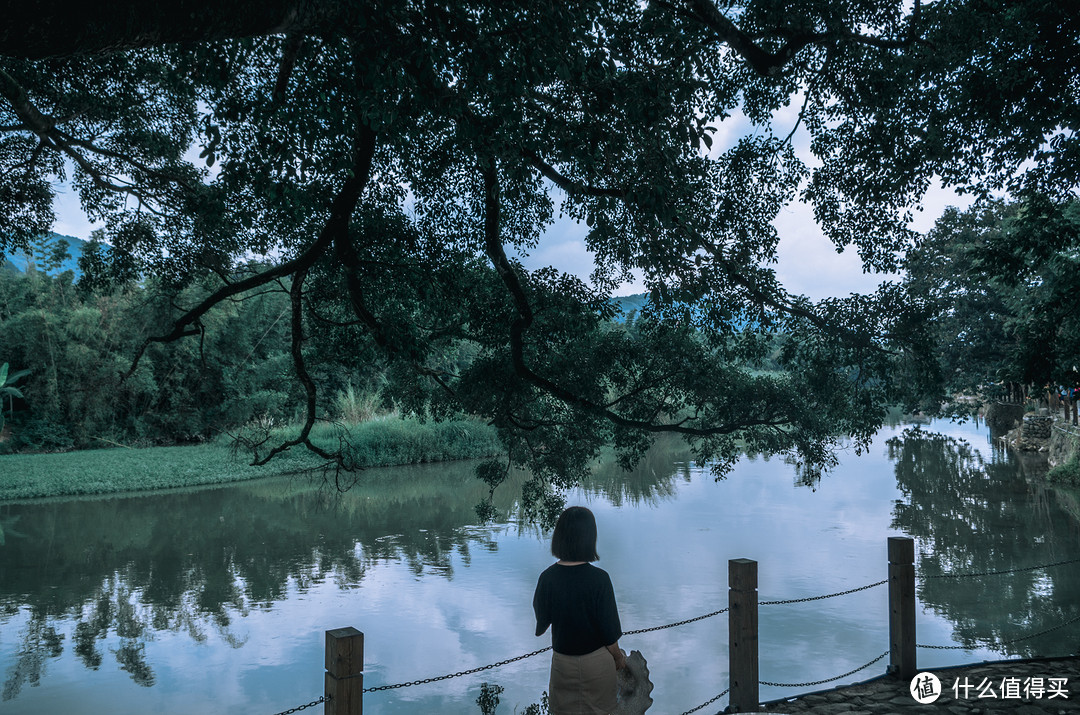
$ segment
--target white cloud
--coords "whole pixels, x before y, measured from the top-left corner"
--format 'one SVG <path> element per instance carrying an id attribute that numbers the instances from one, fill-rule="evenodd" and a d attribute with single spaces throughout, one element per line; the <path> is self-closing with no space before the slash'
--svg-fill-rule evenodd
<path id="1" fill-rule="evenodd" d="M 814 220 L 812 208 L 804 203 L 795 203 L 781 211 L 774 223 L 780 235 L 777 264 L 773 267 L 781 283 L 790 293 L 804 295 L 814 300 L 835 296 L 873 292 L 882 281 L 894 276 L 864 273 L 861 260 L 853 247 L 839 253 Z"/>
<path id="2" fill-rule="evenodd" d="M 72 186 L 66 183 L 56 183 L 53 204 L 53 209 L 56 216 L 56 220 L 52 229 L 56 233 L 86 240 L 94 229 L 101 227 L 101 224 L 92 223 L 82 209 L 78 195 Z"/>

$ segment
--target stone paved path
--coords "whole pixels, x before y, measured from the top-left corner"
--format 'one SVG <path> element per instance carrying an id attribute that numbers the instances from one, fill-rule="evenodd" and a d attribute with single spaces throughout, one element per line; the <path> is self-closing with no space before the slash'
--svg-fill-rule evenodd
<path id="1" fill-rule="evenodd" d="M 931 670 L 940 680 L 942 693 L 935 703 L 918 704 L 909 691 L 910 683 L 884 678 L 871 682 L 844 687 L 767 706 L 765 712 L 799 715 L 809 714 L 834 715 L 907 715 L 935 713 L 942 715 L 968 715 L 1006 713 L 1018 715 L 1060 715 L 1080 712 L 1080 657 L 1020 662 L 1002 662 L 958 668 Z M 1004 698 L 1002 681 L 1013 678 L 1006 683 L 1016 685 L 1019 697 Z M 1025 695 L 1023 683 L 1038 685 L 1038 678 L 1042 678 L 1042 697 L 1036 698 L 1037 689 Z M 1067 694 L 1067 698 L 1051 691 L 1051 684 Z M 964 698 L 964 684 L 970 684 L 970 689 Z M 985 696 L 979 698 L 981 687 Z"/>

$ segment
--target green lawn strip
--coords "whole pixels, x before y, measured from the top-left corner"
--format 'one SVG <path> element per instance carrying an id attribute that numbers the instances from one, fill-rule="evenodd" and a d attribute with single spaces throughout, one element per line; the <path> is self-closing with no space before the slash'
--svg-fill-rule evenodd
<path id="1" fill-rule="evenodd" d="M 244 455 L 234 456 L 226 442 L 222 441 L 193 446 L 132 449 L 114 448 L 62 453 L 0 456 L 0 501 L 46 497 L 102 494 L 218 484 L 295 473 L 319 467 L 325 462 L 304 447 L 295 447 L 261 467 L 248 465 L 250 459 Z M 357 463 L 365 467 L 386 466 L 482 457 L 497 454 L 500 448 L 493 428 L 474 420 L 421 423 L 415 420 L 386 419 L 349 427 L 347 436 Z M 312 434 L 313 442 L 327 449 L 337 449 L 339 428 L 320 425 Z"/>
<path id="2" fill-rule="evenodd" d="M 54 496 L 99 494 L 215 484 L 282 474 L 303 468 L 298 462 L 309 461 L 311 466 L 318 464 L 317 458 L 306 460 L 296 458 L 284 460 L 261 467 L 253 467 L 231 455 L 228 447 L 219 443 L 182 447 L 155 447 L 140 449 L 104 449 L 52 454 L 0 456 L 0 501 L 7 500 Z"/>

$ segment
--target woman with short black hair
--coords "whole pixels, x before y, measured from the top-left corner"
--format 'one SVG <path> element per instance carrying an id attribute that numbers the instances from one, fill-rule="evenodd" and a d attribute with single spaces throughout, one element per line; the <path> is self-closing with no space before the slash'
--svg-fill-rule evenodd
<path id="1" fill-rule="evenodd" d="M 559 517 L 552 536 L 551 553 L 560 560 L 542 572 L 538 580 L 533 603 L 537 622 L 536 635 L 540 637 L 551 625 L 553 654 L 549 686 L 549 710 L 552 715 L 605 715 L 615 710 L 617 697 L 616 670 L 626 667 L 626 657 L 616 642 L 622 633 L 612 584 L 607 572 L 590 564 L 599 558 L 596 551 L 597 530 L 594 514 L 584 506 L 568 507 Z"/>

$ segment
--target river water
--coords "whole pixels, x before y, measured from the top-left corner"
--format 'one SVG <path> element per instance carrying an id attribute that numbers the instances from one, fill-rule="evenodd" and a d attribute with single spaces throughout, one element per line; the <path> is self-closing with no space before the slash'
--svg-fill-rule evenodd
<path id="1" fill-rule="evenodd" d="M 423 679 L 493 663 L 549 645 L 549 637 L 534 638 L 531 599 L 538 573 L 552 562 L 546 532 L 516 523 L 513 489 L 501 488 L 495 499 L 503 519 L 489 526 L 476 526 L 473 508 L 487 489 L 471 475 L 471 464 L 458 463 L 366 471 L 360 484 L 340 498 L 303 480 L 275 479 L 193 491 L 0 505 L 0 713 L 274 713 L 312 701 L 322 693 L 324 630 L 352 625 L 365 633 L 365 687 Z M 692 464 L 675 443 L 661 445 L 630 475 L 601 465 L 586 488 L 570 494 L 570 502 L 588 505 L 598 517 L 600 562 L 614 581 L 624 631 L 668 624 L 726 607 L 728 559 L 758 560 L 760 600 L 804 598 L 855 588 L 886 578 L 886 538 L 903 534 L 917 539 L 918 643 L 961 649 L 919 649 L 919 665 L 928 667 L 1011 657 L 1064 655 L 1080 651 L 1080 621 L 1033 638 L 1024 638 L 1080 616 L 1080 564 L 969 578 L 939 578 L 949 574 L 1011 570 L 1080 557 L 1080 495 L 1043 486 L 1035 468 L 992 447 L 984 426 L 940 424 L 885 428 L 867 454 L 842 453 L 840 466 L 816 484 L 803 484 L 784 460 L 746 459 L 722 482 Z M 867 663 L 888 649 L 887 589 L 879 585 L 850 595 L 804 603 L 760 607 L 760 678 L 771 683 L 804 683 L 830 678 Z M 705 702 L 727 687 L 727 615 L 621 639 L 623 648 L 643 651 L 652 673 L 654 713 L 679 713 Z M 549 653 L 472 675 L 368 695 L 363 706 L 370 715 L 409 713 L 481 713 L 476 701 L 483 682 L 503 686 L 498 714 L 520 712 L 546 690 Z M 830 686 L 761 687 L 763 701 Z M 888 657 L 836 684 L 882 674 Z M 728 703 L 726 697 L 701 712 L 716 712 Z"/>

